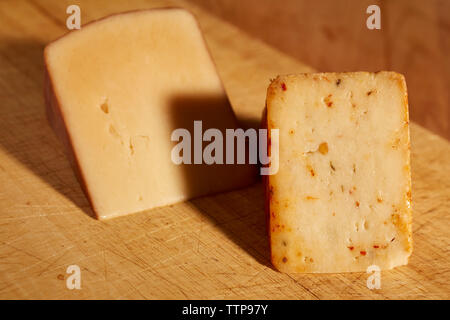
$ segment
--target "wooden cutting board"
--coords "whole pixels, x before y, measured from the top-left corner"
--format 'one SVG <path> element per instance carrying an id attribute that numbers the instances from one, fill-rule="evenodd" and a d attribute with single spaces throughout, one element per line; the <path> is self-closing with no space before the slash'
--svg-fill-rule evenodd
<path id="1" fill-rule="evenodd" d="M 309 67 L 284 55 L 188 3 L 163 1 L 36 1 L 0 1 L 0 298 L 101 299 L 176 299 L 180 298 L 199 299 L 320 299 L 361 298 L 365 299 L 450 298 L 449 274 L 450 218 L 450 144 L 415 124 L 411 125 L 412 147 L 414 230 L 414 251 L 409 265 L 381 273 L 381 290 L 369 290 L 366 285 L 368 274 L 299 275 L 279 273 L 270 266 L 265 226 L 263 193 L 260 183 L 249 188 L 199 199 L 104 222 L 93 219 L 91 210 L 58 141 L 46 122 L 42 95 L 43 75 L 42 50 L 46 43 L 65 33 L 66 8 L 70 4 L 80 4 L 83 24 L 111 13 L 133 9 L 175 5 L 189 8 L 196 14 L 238 117 L 248 125 L 256 125 L 259 121 L 265 98 L 265 91 L 270 79 L 278 74 L 313 71 Z M 81 290 L 69 290 L 66 286 L 68 265 L 78 265 L 81 270 Z"/>

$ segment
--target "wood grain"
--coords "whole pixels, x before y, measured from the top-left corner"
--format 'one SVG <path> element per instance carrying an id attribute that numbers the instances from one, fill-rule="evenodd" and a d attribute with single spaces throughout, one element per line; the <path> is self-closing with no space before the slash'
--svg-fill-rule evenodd
<path id="1" fill-rule="evenodd" d="M 214 1 L 202 0 L 190 0 L 216 15 L 229 21 L 250 34 L 321 71 L 367 71 L 392 70 L 405 74 L 409 87 L 411 119 L 450 140 L 450 97 L 448 91 L 450 84 L 450 2 L 446 0 L 322 0 L 318 1 L 300 0 L 285 0 L 281 2 L 268 0 L 250 0 L 240 1 L 218 0 Z M 366 29 L 367 7 L 375 3 L 381 7 L 381 30 L 370 30 Z"/>
<path id="2" fill-rule="evenodd" d="M 42 95 L 43 77 L 42 51 L 45 44 L 65 33 L 65 10 L 68 4 L 76 3 L 81 6 L 83 23 L 112 13 L 133 9 L 175 5 L 188 7 L 196 14 L 238 117 L 250 126 L 259 121 L 264 104 L 265 90 L 270 78 L 280 73 L 308 72 L 311 68 L 273 49 L 189 3 L 174 1 L 4 1 L 0 2 L 0 298 L 51 299 L 176 299 L 180 298 L 199 299 L 342 299 L 450 298 L 449 276 L 450 184 L 450 143 L 415 124 L 411 125 L 412 143 L 414 233 L 415 249 L 408 266 L 382 273 L 381 290 L 369 290 L 366 286 L 367 274 L 297 275 L 278 273 L 270 266 L 265 228 L 263 192 L 260 184 L 245 189 L 203 198 L 104 222 L 95 220 L 60 144 L 46 122 Z M 77 264 L 82 270 L 82 290 L 68 290 L 65 283 L 67 266 Z"/>

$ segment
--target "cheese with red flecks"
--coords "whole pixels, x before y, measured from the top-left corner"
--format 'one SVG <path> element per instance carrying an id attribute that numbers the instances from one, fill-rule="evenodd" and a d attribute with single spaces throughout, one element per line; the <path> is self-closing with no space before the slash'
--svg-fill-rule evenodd
<path id="1" fill-rule="evenodd" d="M 279 129 L 279 149 L 269 150 L 273 157 L 279 157 L 279 171 L 265 179 L 272 264 L 280 271 L 308 273 L 365 272 L 369 266 L 375 265 L 383 270 L 407 264 L 412 251 L 411 210 L 410 140 L 409 136 L 407 92 L 404 77 L 396 72 L 323 73 L 280 76 L 270 83 L 267 94 L 266 126 L 270 129 Z"/>

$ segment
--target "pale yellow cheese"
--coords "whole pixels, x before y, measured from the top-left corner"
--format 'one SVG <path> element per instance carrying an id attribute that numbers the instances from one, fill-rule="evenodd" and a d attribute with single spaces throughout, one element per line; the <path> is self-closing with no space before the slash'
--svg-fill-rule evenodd
<path id="1" fill-rule="evenodd" d="M 182 9 L 154 9 L 115 15 L 84 26 L 78 31 L 72 32 L 47 46 L 45 50 L 46 76 L 46 97 L 50 122 L 66 144 L 83 186 L 95 212 L 99 218 L 108 218 L 174 203 L 194 197 L 241 187 L 253 182 L 254 169 L 245 165 L 175 165 L 171 159 L 171 150 L 178 143 L 170 140 L 173 129 L 188 128 L 193 136 L 193 120 L 203 120 L 203 130 L 210 128 L 237 128 L 237 122 L 195 19 L 190 13 Z"/>
<path id="2" fill-rule="evenodd" d="M 267 202 L 270 232 L 271 258 L 275 268 L 285 272 L 310 272 L 325 273 L 366 271 L 367 267 L 374 265 L 383 270 L 406 264 L 412 251 L 411 218 L 410 142 L 409 138 L 407 92 L 403 76 L 393 72 L 381 72 L 377 73 L 358 72 L 354 73 L 326 73 L 280 76 L 271 83 L 267 95 L 267 129 L 279 129 L 279 149 L 271 148 L 272 157 L 279 157 L 279 172 L 266 178 Z"/>

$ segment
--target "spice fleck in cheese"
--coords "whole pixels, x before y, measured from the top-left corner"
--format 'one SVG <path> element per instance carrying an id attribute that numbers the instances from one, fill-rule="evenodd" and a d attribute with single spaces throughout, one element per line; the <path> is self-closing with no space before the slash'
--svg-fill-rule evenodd
<path id="1" fill-rule="evenodd" d="M 202 120 L 203 129 L 216 128 L 224 133 L 226 128 L 237 128 L 237 122 L 195 19 L 188 11 L 174 8 L 137 11 L 108 17 L 82 27 L 80 31 L 74 31 L 50 44 L 45 48 L 46 78 L 46 97 L 48 116 L 51 124 L 66 145 L 81 182 L 97 216 L 104 219 L 170 204 L 206 194 L 228 190 L 249 185 L 254 179 L 254 168 L 244 165 L 222 165 L 190 164 L 176 165 L 171 158 L 171 150 L 178 143 L 171 141 L 172 132 L 178 128 L 186 128 L 193 135 L 194 120 Z"/>
<path id="2" fill-rule="evenodd" d="M 269 129 L 279 129 L 279 173 L 265 178 L 272 263 L 282 272 L 304 272 L 325 273 L 366 271 L 368 266 L 377 265 L 383 270 L 406 264 L 412 251 L 411 218 L 410 142 L 409 137 L 407 95 L 404 77 L 394 72 L 323 73 L 281 76 L 274 80 L 268 88 L 267 97 L 266 124 Z"/>

